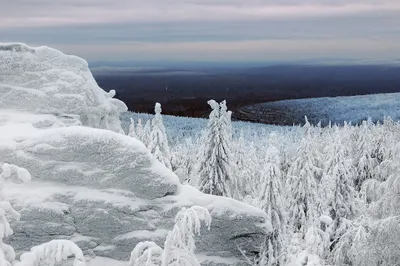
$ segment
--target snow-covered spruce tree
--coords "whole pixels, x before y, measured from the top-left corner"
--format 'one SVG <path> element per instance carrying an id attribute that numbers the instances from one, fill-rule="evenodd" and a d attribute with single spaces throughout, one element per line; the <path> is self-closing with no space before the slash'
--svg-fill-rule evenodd
<path id="1" fill-rule="evenodd" d="M 270 252 L 268 252 L 268 260 L 275 265 L 278 262 L 276 261 L 280 256 L 284 242 L 284 238 L 286 225 L 286 214 L 284 208 L 285 204 L 284 202 L 281 182 L 282 178 L 280 159 L 280 151 L 272 144 L 274 143 L 273 139 L 276 138 L 276 134 L 271 133 L 270 138 L 271 139 L 270 144 L 267 149 L 265 158 L 263 163 L 262 172 L 261 187 L 259 197 L 260 206 L 267 214 L 268 220 L 271 221 L 274 230 L 269 238 L 267 239 L 266 246 Z"/>
<path id="2" fill-rule="evenodd" d="M 367 217 L 360 217 L 362 218 L 354 221 L 349 221 L 346 232 L 340 236 L 329 257 L 329 262 L 335 265 L 343 265 L 366 266 L 370 266 L 383 265 L 385 264 L 374 263 L 375 258 L 374 260 L 370 255 L 366 245 L 368 241 L 369 234 L 370 228 L 372 221 Z"/>
<path id="3" fill-rule="evenodd" d="M 226 132 L 224 132 L 228 139 L 228 141 L 232 141 L 232 125 L 231 120 L 232 112 L 230 111 L 228 111 L 227 105 L 225 100 L 220 103 L 220 113 L 221 117 L 220 117 L 222 125 L 222 129 Z"/>
<path id="4" fill-rule="evenodd" d="M 286 185 L 286 189 L 289 189 L 290 193 L 290 197 L 288 207 L 288 219 L 294 230 L 298 230 L 305 234 L 307 229 L 317 217 L 319 217 L 318 211 L 319 199 L 317 189 L 317 180 L 323 170 L 318 165 L 318 157 L 319 155 L 312 144 L 313 140 L 310 127 L 308 123 L 305 124 L 305 135 L 300 144 L 296 154 L 295 160 L 291 165 L 288 171 L 288 175 Z"/>
<path id="5" fill-rule="evenodd" d="M 201 266 L 194 253 L 195 249 L 195 235 L 200 234 L 201 222 L 203 221 L 209 229 L 211 222 L 211 217 L 207 209 L 199 206 L 193 206 L 189 208 L 182 208 L 177 214 L 175 218 L 175 224 L 173 230 L 168 233 L 163 249 L 153 242 L 141 242 L 133 249 L 128 266 Z"/>
<path id="6" fill-rule="evenodd" d="M 204 221 L 209 230 L 211 222 L 211 217 L 207 209 L 199 206 L 193 206 L 189 208 L 184 208 L 175 216 L 175 224 L 173 230 L 169 232 L 164 245 L 164 251 L 162 255 L 162 266 L 201 266 L 194 253 L 195 249 L 195 239 L 194 241 L 195 234 L 200 234 L 201 221 Z"/>
<path id="7" fill-rule="evenodd" d="M 17 221 L 20 219 L 20 214 L 13 208 L 9 202 L 5 200 L 4 191 L 5 179 L 9 178 L 15 174 L 20 180 L 24 182 L 28 182 L 31 180 L 31 176 L 29 172 L 24 168 L 19 167 L 15 165 L 4 163 L 2 166 L 2 171 L 0 175 L 0 266 L 11 266 L 11 264 L 15 259 L 15 253 L 13 248 L 7 244 L 3 243 L 3 239 L 8 237 L 12 235 L 13 231 L 11 228 L 9 220 L 10 219 Z"/>
<path id="8" fill-rule="evenodd" d="M 232 112 L 228 110 L 225 100 L 220 103 L 220 112 L 221 132 L 221 136 L 224 136 L 225 138 L 224 142 L 226 143 L 225 148 L 226 157 L 229 164 L 228 173 L 230 176 L 228 184 L 230 185 L 231 189 L 231 197 L 238 199 L 242 199 L 241 191 L 239 190 L 239 186 L 235 170 L 233 157 L 232 146 L 233 146 L 232 141 L 233 138 L 232 133 L 233 132 L 232 125 L 231 116 L 232 118 Z"/>
<path id="9" fill-rule="evenodd" d="M 81 250 L 76 244 L 71 241 L 67 240 L 53 240 L 51 241 L 31 248 L 30 252 L 25 253 L 21 255 L 20 262 L 16 263 L 15 266 L 31 266 L 44 265 L 53 266 L 57 263 L 62 261 L 68 259 L 68 257 L 73 255 L 75 258 L 72 266 L 85 266 L 86 264 L 83 254 Z"/>
<path id="10" fill-rule="evenodd" d="M 356 163 L 357 174 L 354 180 L 356 191 L 360 191 L 363 183 L 366 180 L 374 177 L 375 169 L 377 167 L 378 163 L 377 159 L 373 157 L 374 147 L 372 141 L 374 137 L 371 132 L 372 125 L 364 120 L 358 131 L 358 137 L 356 141 Z"/>
<path id="11" fill-rule="evenodd" d="M 137 124 L 135 132 L 136 134 L 137 139 L 141 140 L 143 143 L 143 139 L 144 129 L 142 123 L 142 121 L 139 117 Z"/>
<path id="12" fill-rule="evenodd" d="M 378 124 L 374 127 L 374 145 L 372 156 L 374 158 L 376 158 L 378 164 L 375 170 L 373 175 L 376 180 L 382 181 L 386 181 L 389 176 L 395 171 L 393 160 L 394 156 L 397 151 L 395 151 L 396 147 L 393 143 L 398 143 L 396 128 L 396 124 L 390 119 L 385 119 L 382 125 Z"/>
<path id="13" fill-rule="evenodd" d="M 147 120 L 143 128 L 143 132 L 142 135 L 141 140 L 146 146 L 147 148 L 149 145 L 151 140 L 150 136 L 151 136 L 152 129 L 151 128 L 151 121 L 149 120 Z"/>
<path id="14" fill-rule="evenodd" d="M 137 138 L 137 136 L 135 130 L 135 123 L 133 119 L 134 118 L 130 118 L 130 125 L 129 129 L 128 136 L 135 138 Z"/>
<path id="15" fill-rule="evenodd" d="M 174 171 L 180 179 L 182 183 L 192 184 L 192 177 L 195 163 L 195 159 L 197 159 L 197 155 L 198 149 L 195 147 L 199 144 L 193 142 L 192 138 L 188 137 L 184 142 L 179 144 L 174 147 L 174 151 L 172 153 L 174 154 L 173 159 L 171 162 Z"/>
<path id="16" fill-rule="evenodd" d="M 233 146 L 234 162 L 233 167 L 235 175 L 236 183 L 238 191 L 245 197 L 247 196 L 253 199 L 258 196 L 259 189 L 254 189 L 257 185 L 258 177 L 258 173 L 254 170 L 258 169 L 258 160 L 254 146 L 254 145 L 245 140 L 243 130 L 241 130 L 239 137 L 236 141 L 232 142 Z"/>
<path id="17" fill-rule="evenodd" d="M 163 249 L 156 244 L 156 243 L 149 241 L 144 241 L 146 242 L 141 242 L 136 245 L 136 247 L 132 250 L 130 259 L 128 263 L 128 266 L 160 266 Z"/>
<path id="18" fill-rule="evenodd" d="M 156 102 L 155 107 L 155 115 L 152 121 L 152 130 L 150 136 L 150 143 L 148 147 L 153 155 L 162 163 L 168 168 L 172 170 L 171 163 L 171 156 L 166 133 L 161 114 L 161 104 Z"/>
<path id="19" fill-rule="evenodd" d="M 220 105 L 213 100 L 207 102 L 211 106 L 212 110 L 209 117 L 208 127 L 206 132 L 205 141 L 203 145 L 201 157 L 199 159 L 198 176 L 199 174 L 199 187 L 202 192 L 209 194 L 225 196 L 231 196 L 232 192 L 230 186 L 233 182 L 232 172 L 232 161 L 230 147 L 231 136 L 229 136 L 229 130 L 227 121 L 227 113 L 221 113 Z"/>
<path id="20" fill-rule="evenodd" d="M 328 142 L 325 150 L 326 162 L 324 167 L 323 174 L 319 187 L 321 198 L 324 199 L 321 203 L 321 212 L 327 212 L 334 222 L 333 226 L 333 230 L 339 227 L 343 219 L 353 219 L 355 216 L 356 208 L 355 204 L 356 198 L 356 194 L 354 188 L 353 178 L 355 174 L 353 167 L 353 162 L 351 156 L 350 144 L 344 139 L 343 129 L 340 131 L 338 127 L 334 127 L 334 131 L 330 134 L 330 142 Z"/>
<path id="21" fill-rule="evenodd" d="M 292 237 L 292 241 L 289 245 L 287 249 L 286 258 L 284 265 L 289 266 L 300 266 L 304 265 L 309 266 L 321 266 L 325 265 L 325 258 L 329 250 L 330 236 L 330 232 L 332 221 L 330 217 L 323 215 L 310 226 L 305 234 L 304 239 L 298 234 L 294 234 Z"/>
<path id="22" fill-rule="evenodd" d="M 364 182 L 362 190 L 372 182 L 374 184 L 372 193 L 377 194 L 373 196 L 366 195 L 371 201 L 366 210 L 365 215 L 348 222 L 344 232 L 337 241 L 331 257 L 332 262 L 336 265 L 372 266 L 383 265 L 400 265 L 400 255 L 399 251 L 400 243 L 400 178 L 398 172 L 393 174 L 385 181 L 378 184 L 379 180 L 369 180 Z M 394 162 L 398 162 L 400 156 L 395 152 Z M 374 190 L 380 190 L 379 194 Z"/>

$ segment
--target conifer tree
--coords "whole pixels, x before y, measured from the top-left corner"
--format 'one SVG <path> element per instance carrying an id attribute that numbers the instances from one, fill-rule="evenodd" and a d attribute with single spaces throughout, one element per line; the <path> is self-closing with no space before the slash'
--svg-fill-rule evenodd
<path id="1" fill-rule="evenodd" d="M 196 247 L 194 238 L 196 234 L 200 234 L 201 221 L 203 221 L 210 230 L 211 216 L 207 209 L 199 206 L 193 206 L 190 208 L 182 208 L 175 218 L 175 224 L 173 230 L 169 232 L 164 245 L 164 251 L 162 255 L 162 266 L 201 266 L 194 253 Z"/>
<path id="2" fill-rule="evenodd" d="M 327 154 L 326 163 L 322 179 L 319 186 L 322 193 L 321 195 L 324 200 L 323 206 L 323 211 L 327 211 L 334 222 L 334 227 L 339 227 L 343 218 L 348 219 L 352 218 L 355 214 L 355 200 L 356 196 L 353 183 L 353 177 L 356 173 L 353 169 L 353 163 L 351 157 L 350 145 L 343 141 L 342 134 L 336 126 L 331 136 L 331 140 L 326 149 Z"/>
<path id="3" fill-rule="evenodd" d="M 267 149 L 262 172 L 261 188 L 259 198 L 261 208 L 267 213 L 268 220 L 270 221 L 274 230 L 266 243 L 270 252 L 268 252 L 269 260 L 271 262 L 276 260 L 274 258 L 279 258 L 284 241 L 284 235 L 286 231 L 286 216 L 284 208 L 284 204 L 281 181 L 282 179 L 282 175 L 280 167 L 280 156 L 279 151 L 273 144 L 272 140 L 270 145 Z M 274 133 L 271 133 L 270 138 L 271 140 L 275 138 Z"/>
<path id="4" fill-rule="evenodd" d="M 358 132 L 358 138 L 356 144 L 357 145 L 356 150 L 356 165 L 357 173 L 356 177 L 354 181 L 356 190 L 360 192 L 363 182 L 368 179 L 373 178 L 376 165 L 377 167 L 377 159 L 372 156 L 373 152 L 373 147 L 372 142 L 373 136 L 371 136 L 371 123 L 364 121 Z"/>
<path id="5" fill-rule="evenodd" d="M 143 142 L 144 129 L 142 123 L 142 121 L 139 117 L 138 122 L 136 128 L 136 137 Z"/>
<path id="6" fill-rule="evenodd" d="M 137 138 L 137 136 L 135 130 L 135 123 L 133 119 L 134 118 L 130 118 L 130 125 L 129 129 L 128 136 L 135 138 Z"/>
<path id="7" fill-rule="evenodd" d="M 155 105 L 155 115 L 152 121 L 152 130 L 150 135 L 150 139 L 149 148 L 151 152 L 160 162 L 164 164 L 167 168 L 172 169 L 170 159 L 171 161 L 171 156 L 166 133 L 161 114 L 161 104 L 157 103 Z"/>
<path id="8" fill-rule="evenodd" d="M 304 235 L 307 229 L 318 216 L 318 208 L 319 202 L 317 190 L 317 184 L 318 176 L 320 176 L 322 169 L 318 167 L 318 162 L 316 152 L 312 144 L 313 139 L 311 133 L 311 127 L 308 121 L 304 127 L 305 131 L 305 135 L 301 142 L 296 154 L 295 160 L 288 170 L 288 175 L 286 187 L 289 189 L 291 197 L 289 201 L 289 218 L 295 230 L 300 230 Z"/>
<path id="9" fill-rule="evenodd" d="M 151 140 L 150 138 L 152 129 L 151 126 L 151 120 L 147 120 L 143 128 L 142 141 L 146 146 L 147 148 L 149 145 Z"/>
<path id="10" fill-rule="evenodd" d="M 227 118 L 228 117 L 224 109 L 222 113 L 219 104 L 213 100 L 208 101 L 208 103 L 212 107 L 212 112 L 210 113 L 207 131 L 200 161 L 199 170 L 199 187 L 202 192 L 215 195 L 231 196 L 230 182 L 232 182 L 231 163 L 230 139 Z"/>

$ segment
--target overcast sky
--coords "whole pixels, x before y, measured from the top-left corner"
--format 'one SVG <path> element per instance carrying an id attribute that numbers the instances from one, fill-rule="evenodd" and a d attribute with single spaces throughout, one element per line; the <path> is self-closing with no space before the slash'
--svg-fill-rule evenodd
<path id="1" fill-rule="evenodd" d="M 91 61 L 104 60 L 109 61 L 132 60 L 146 61 L 163 60 L 190 61 L 194 60 L 211 61 L 262 61 L 320 59 L 335 60 L 341 59 L 386 60 L 400 59 L 400 0 L 0 0 L 0 42 L 23 42 L 33 45 L 49 45 L 69 54 L 75 54 Z"/>

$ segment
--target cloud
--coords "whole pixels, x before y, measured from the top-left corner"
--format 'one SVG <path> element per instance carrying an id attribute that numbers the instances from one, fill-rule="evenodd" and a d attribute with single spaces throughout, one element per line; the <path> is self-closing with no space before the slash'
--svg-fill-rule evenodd
<path id="1" fill-rule="evenodd" d="M 55 47 L 67 53 L 80 55 L 90 61 L 104 60 L 115 61 L 133 60 L 144 61 L 170 60 L 177 61 L 196 61 L 200 60 L 205 61 L 272 61 L 281 60 L 285 61 L 323 58 L 332 59 L 341 59 L 390 60 L 394 59 L 392 54 L 399 54 L 400 50 L 395 40 L 391 38 L 385 38 L 383 39 L 358 39 L 314 40 L 310 39 L 306 40 L 264 40 L 242 41 L 184 42 L 156 43 L 150 42 L 134 43 L 90 45 L 56 45 Z M 375 49 L 379 47 L 382 49 Z"/>
<path id="2" fill-rule="evenodd" d="M 304 18 L 330 16 L 341 16 L 357 14 L 400 11 L 400 2 L 396 0 L 381 0 L 371 1 L 366 0 L 332 1 L 325 0 L 313 1 L 281 1 L 275 0 L 271 1 L 249 0 L 218 1 L 204 0 L 123 0 L 118 1 L 110 0 L 87 0 L 83 1 L 73 0 L 24 0 L 14 1 L 2 0 L 8 2 L 1 4 L 0 15 L 0 27 L 6 28 L 25 27 L 36 27 L 70 25 L 117 23 L 152 23 L 194 21 L 255 21 L 275 19 Z"/>
<path id="3" fill-rule="evenodd" d="M 397 45 L 400 41 L 400 0 L 144 0 L 12 0 L 1 0 L 0 15 L 0 41 L 7 42 L 19 41 L 30 44 L 54 46 L 68 53 L 75 54 L 91 60 L 120 60 L 141 58 L 140 60 L 172 59 L 181 60 L 240 60 L 257 60 L 322 57 L 390 58 L 400 54 L 400 49 Z"/>

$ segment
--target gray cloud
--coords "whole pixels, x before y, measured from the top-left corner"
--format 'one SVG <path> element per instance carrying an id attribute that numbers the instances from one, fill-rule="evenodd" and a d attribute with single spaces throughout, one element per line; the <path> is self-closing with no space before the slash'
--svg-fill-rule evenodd
<path id="1" fill-rule="evenodd" d="M 387 12 L 400 9 L 400 2 L 396 0 L 352 0 L 346 1 L 342 0 L 330 1 L 326 0 L 280 1 L 276 0 L 270 1 L 250 0 L 242 1 L 234 0 L 230 1 L 190 0 L 123 0 L 119 1 L 109 0 L 87 0 L 83 1 L 73 0 L 24 0 L 14 1 L 2 0 L 7 2 L 1 5 L 0 16 L 0 27 L 39 27 L 44 26 L 109 23 L 150 22 L 197 21 L 243 21 L 277 19 L 294 18 L 303 18 L 327 16 L 338 16 L 365 13 Z"/>
<path id="2" fill-rule="evenodd" d="M 393 44 L 400 42 L 400 1 L 396 0 L 228 0 L 87 0 L 0 0 L 0 33 L 0 42 L 20 41 L 31 44 L 55 46 L 67 52 L 79 55 L 89 59 L 107 59 L 112 60 L 140 58 L 144 60 L 161 58 L 202 59 L 207 58 L 224 60 L 235 57 L 258 60 L 289 58 L 324 57 L 328 54 L 346 57 L 373 58 L 400 57 L 400 48 Z"/>

